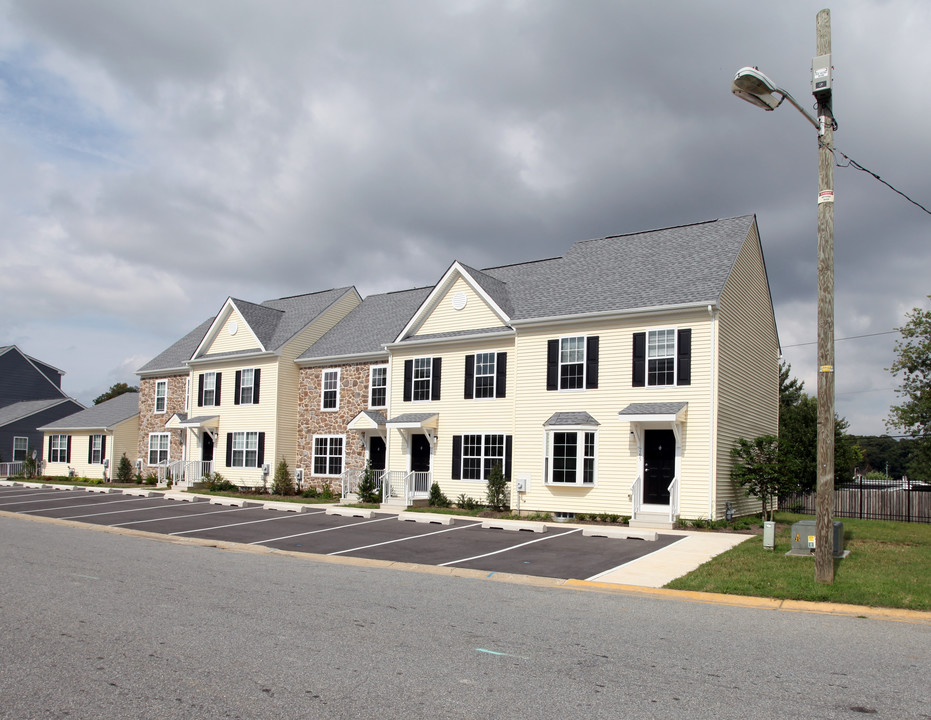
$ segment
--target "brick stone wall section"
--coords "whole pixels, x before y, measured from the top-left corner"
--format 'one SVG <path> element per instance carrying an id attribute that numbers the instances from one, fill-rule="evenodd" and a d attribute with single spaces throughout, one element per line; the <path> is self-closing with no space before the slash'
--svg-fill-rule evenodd
<path id="1" fill-rule="evenodd" d="M 338 493 L 338 478 L 313 475 L 314 435 L 344 435 L 344 469 L 364 468 L 365 452 L 359 433 L 347 431 L 347 424 L 362 411 L 368 409 L 369 381 L 369 363 L 356 363 L 325 367 L 301 368 L 299 375 L 298 406 L 297 467 L 304 468 L 304 484 L 320 488 L 328 482 Z M 321 411 L 321 385 L 323 370 L 340 369 L 339 398 L 338 411 Z"/>
<path id="2" fill-rule="evenodd" d="M 140 399 L 140 425 L 137 452 L 143 463 L 142 476 L 152 471 L 148 466 L 148 442 L 149 434 L 155 432 L 170 432 L 169 456 L 171 461 L 182 458 L 181 436 L 183 431 L 177 430 L 167 431 L 163 425 L 176 413 L 184 413 L 187 374 L 157 378 L 142 378 L 139 385 Z M 166 413 L 155 414 L 155 389 L 157 380 L 167 380 Z M 129 458 L 134 462 L 136 458 Z"/>

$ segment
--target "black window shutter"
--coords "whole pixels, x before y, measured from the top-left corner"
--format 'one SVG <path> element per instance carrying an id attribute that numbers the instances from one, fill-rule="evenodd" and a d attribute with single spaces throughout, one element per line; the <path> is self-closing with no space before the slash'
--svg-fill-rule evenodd
<path id="1" fill-rule="evenodd" d="M 54 436 L 49 436 L 48 443 L 48 462 L 52 462 L 52 456 L 53 438 Z"/>
<path id="2" fill-rule="evenodd" d="M 496 371 L 495 398 L 502 398 L 506 397 L 507 354 L 506 352 L 499 352 L 496 357 Z"/>
<path id="3" fill-rule="evenodd" d="M 475 355 L 470 354 L 465 357 L 465 372 L 464 395 L 464 399 L 474 399 L 474 369 Z"/>
<path id="4" fill-rule="evenodd" d="M 457 480 L 461 479 L 461 463 L 462 447 L 462 436 L 458 435 L 454 435 L 452 438 L 452 468 L 451 479 Z"/>
<path id="5" fill-rule="evenodd" d="M 547 362 L 546 389 L 550 391 L 558 390 L 559 346 L 559 339 L 552 339 L 548 341 L 547 354 Z"/>
<path id="6" fill-rule="evenodd" d="M 235 406 L 240 404 L 241 383 L 241 379 L 242 371 L 238 369 L 235 373 L 234 403 Z"/>
<path id="7" fill-rule="evenodd" d="M 221 380 L 222 374 L 219 372 L 216 373 L 215 392 L 215 400 L 214 404 L 218 407 L 221 403 Z"/>
<path id="8" fill-rule="evenodd" d="M 262 467 L 264 463 L 265 451 L 265 432 L 259 432 L 258 437 L 257 459 L 257 463 L 258 467 Z"/>
<path id="9" fill-rule="evenodd" d="M 71 462 L 71 453 L 72 437 L 68 434 L 67 439 L 66 464 Z"/>
<path id="10" fill-rule="evenodd" d="M 691 371 L 691 329 L 681 329 L 678 331 L 677 344 L 677 385 L 690 385 Z"/>
<path id="11" fill-rule="evenodd" d="M 413 359 L 407 359 L 404 364 L 404 376 L 403 401 L 408 402 L 412 400 L 413 365 Z"/>
<path id="12" fill-rule="evenodd" d="M 101 463 L 103 460 L 106 456 L 106 435 L 101 435 Z"/>
<path id="13" fill-rule="evenodd" d="M 259 397 L 260 381 L 261 371 L 258 367 L 254 370 L 253 391 L 253 404 L 259 404 Z"/>
<path id="14" fill-rule="evenodd" d="M 93 445 L 94 435 L 88 435 L 88 456 L 87 463 L 90 464 L 92 463 L 92 459 Z"/>
<path id="15" fill-rule="evenodd" d="M 632 382 L 632 387 L 645 387 L 646 365 L 646 332 L 633 333 Z"/>
<path id="16" fill-rule="evenodd" d="M 585 385 L 587 389 L 598 389 L 598 383 L 599 347 L 599 336 L 589 336 L 587 339 Z"/>
<path id="17" fill-rule="evenodd" d="M 441 399 L 441 369 L 442 359 L 438 357 L 434 357 L 432 363 L 431 394 L 431 400 L 437 401 Z"/>
<path id="18" fill-rule="evenodd" d="M 231 467 L 232 461 L 232 433 L 227 433 L 226 440 L 226 467 Z"/>
<path id="19" fill-rule="evenodd" d="M 197 403 L 198 407 L 203 407 L 204 387 L 204 374 L 199 374 L 198 379 L 198 398 Z"/>
<path id="20" fill-rule="evenodd" d="M 510 481 L 512 473 L 512 454 L 513 438 L 510 434 L 505 437 L 505 464 L 504 471 L 506 480 Z"/>

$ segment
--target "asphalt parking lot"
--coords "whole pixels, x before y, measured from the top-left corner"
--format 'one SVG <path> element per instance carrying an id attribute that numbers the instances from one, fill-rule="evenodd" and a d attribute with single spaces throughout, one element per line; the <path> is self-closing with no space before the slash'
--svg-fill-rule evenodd
<path id="1" fill-rule="evenodd" d="M 229 499 L 185 501 L 164 497 L 161 493 L 131 494 L 111 488 L 69 489 L 15 485 L 0 486 L 0 511 L 131 529 L 169 535 L 264 546 L 288 551 L 363 558 L 566 579 L 589 580 L 684 539 L 677 535 L 659 534 L 656 540 L 628 539 L 583 536 L 581 527 L 548 526 L 545 533 L 484 527 L 480 519 L 456 517 L 450 525 L 400 520 L 397 514 L 375 512 L 371 517 L 350 517 L 328 513 L 324 505 L 299 505 L 301 512 L 262 508 L 261 504 L 241 506 L 228 506 Z"/>

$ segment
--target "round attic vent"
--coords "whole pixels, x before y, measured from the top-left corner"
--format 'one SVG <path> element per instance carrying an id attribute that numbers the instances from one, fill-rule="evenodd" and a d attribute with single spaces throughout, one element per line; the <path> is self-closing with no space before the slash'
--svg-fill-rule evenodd
<path id="1" fill-rule="evenodd" d="M 228 331 L 231 336 L 236 334 L 238 330 L 238 323 L 234 320 L 229 323 L 228 327 Z"/>
<path id="2" fill-rule="evenodd" d="M 465 293 L 461 291 L 454 293 L 452 300 L 452 307 L 456 310 L 462 310 L 466 306 L 467 302 L 467 297 Z"/>

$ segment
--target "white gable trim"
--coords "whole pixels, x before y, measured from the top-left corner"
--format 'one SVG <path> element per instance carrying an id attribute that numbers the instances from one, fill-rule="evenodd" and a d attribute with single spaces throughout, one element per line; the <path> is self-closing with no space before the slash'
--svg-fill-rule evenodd
<path id="1" fill-rule="evenodd" d="M 259 352 L 267 352 L 267 350 L 246 321 L 242 313 L 235 303 L 232 297 L 228 297 L 220 311 L 215 318 L 200 344 L 192 355 L 191 360 L 195 360 L 199 357 L 204 354 L 225 326 L 234 310 L 242 317 L 244 326 L 241 330 L 248 331 L 260 349 Z"/>
<path id="2" fill-rule="evenodd" d="M 493 300 L 458 261 L 454 261 L 394 341 L 396 343 L 413 334 L 420 328 L 458 278 L 462 278 L 500 320 L 503 325 L 510 325 L 510 318 Z"/>

